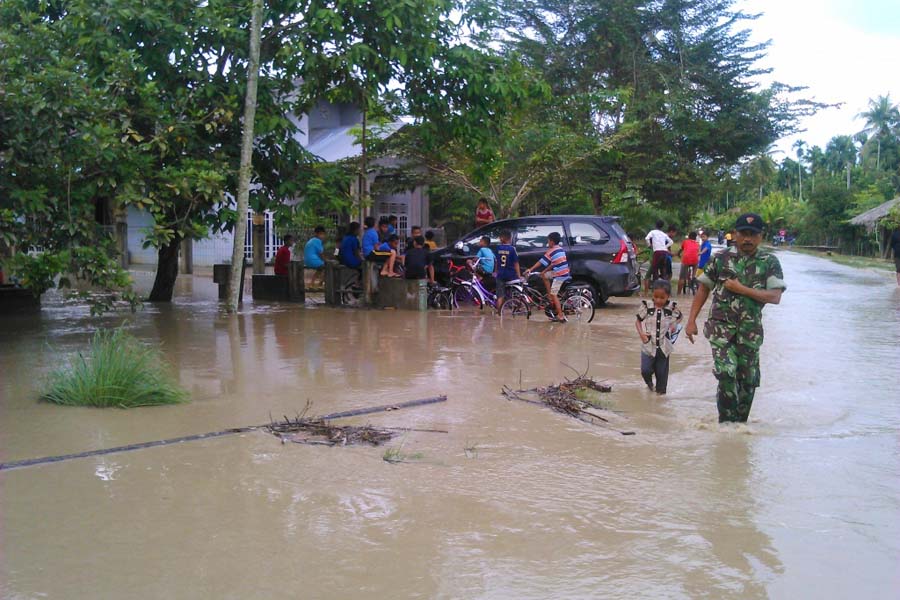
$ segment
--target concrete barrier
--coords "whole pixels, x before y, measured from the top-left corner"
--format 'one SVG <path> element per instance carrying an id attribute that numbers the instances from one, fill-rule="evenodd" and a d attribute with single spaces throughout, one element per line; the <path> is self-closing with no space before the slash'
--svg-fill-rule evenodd
<path id="1" fill-rule="evenodd" d="M 41 307 L 40 300 L 40 296 L 35 295 L 32 291 L 27 289 L 8 284 L 2 284 L 0 287 L 0 314 L 23 312 L 39 311 Z"/>
<path id="2" fill-rule="evenodd" d="M 289 295 L 288 277 L 286 276 L 263 274 L 252 274 L 252 297 L 254 300 L 275 301 L 288 301 Z"/>
<path id="3" fill-rule="evenodd" d="M 375 301 L 375 306 L 382 308 L 392 308 L 404 310 L 414 310 L 423 311 L 427 310 L 427 279 L 414 280 L 399 278 L 381 277 L 378 282 L 378 290 Z"/>
<path id="4" fill-rule="evenodd" d="M 225 300 L 229 297 L 231 264 L 213 264 L 213 282 L 218 284 L 218 300 Z M 246 269 L 246 261 L 242 268 L 242 277 L 240 282 L 239 299 L 239 304 L 242 300 L 244 291 L 244 273 Z"/>
<path id="5" fill-rule="evenodd" d="M 306 290 L 305 271 L 304 261 L 290 261 L 288 269 L 288 300 L 292 302 L 304 303 Z"/>

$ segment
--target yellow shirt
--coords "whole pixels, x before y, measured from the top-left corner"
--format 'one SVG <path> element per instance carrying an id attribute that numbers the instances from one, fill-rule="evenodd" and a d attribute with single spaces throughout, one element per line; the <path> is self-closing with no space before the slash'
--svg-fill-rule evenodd
<path id="1" fill-rule="evenodd" d="M 425 246 L 431 250 L 433 250 L 437 249 L 437 244 L 432 240 L 426 240 L 425 242 Z"/>

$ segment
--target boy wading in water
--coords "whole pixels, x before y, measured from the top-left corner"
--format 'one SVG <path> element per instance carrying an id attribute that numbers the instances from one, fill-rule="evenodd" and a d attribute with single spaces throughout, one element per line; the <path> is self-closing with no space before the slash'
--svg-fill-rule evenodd
<path id="1" fill-rule="evenodd" d="M 642 305 L 636 316 L 636 328 L 642 342 L 641 355 L 641 374 L 649 389 L 660 394 L 666 394 L 669 369 L 669 356 L 673 348 L 678 325 L 682 319 L 682 314 L 675 303 L 670 301 L 671 285 L 667 280 L 659 279 L 652 283 L 652 304 L 648 305 L 646 300 L 642 301 Z M 654 374 L 656 379 L 655 388 L 653 379 Z"/>
<path id="2" fill-rule="evenodd" d="M 759 214 L 747 213 L 738 217 L 735 227 L 734 244 L 714 256 L 698 280 L 701 284 L 693 301 L 685 332 L 691 343 L 698 332 L 696 320 L 709 295 L 713 295 L 712 307 L 704 327 L 704 334 L 709 340 L 712 350 L 714 374 L 718 381 L 717 402 L 720 422 L 747 422 L 756 389 L 760 385 L 759 352 L 763 341 L 762 310 L 766 304 L 779 304 L 783 293 L 786 288 L 780 263 L 775 256 L 758 248 L 761 242 L 764 223 Z"/>

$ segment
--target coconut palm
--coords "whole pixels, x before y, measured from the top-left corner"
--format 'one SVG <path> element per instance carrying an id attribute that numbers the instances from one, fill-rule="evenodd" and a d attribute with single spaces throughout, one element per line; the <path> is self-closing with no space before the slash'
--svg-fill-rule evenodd
<path id="1" fill-rule="evenodd" d="M 770 154 L 774 151 L 771 146 L 767 150 L 756 155 L 746 164 L 743 170 L 743 176 L 758 189 L 758 200 L 762 199 L 765 186 L 773 181 L 777 174 L 777 166 Z"/>
<path id="2" fill-rule="evenodd" d="M 847 189 L 850 189 L 851 177 L 851 167 L 856 164 L 857 156 L 857 148 L 851 136 L 843 135 L 832 137 L 826 146 L 825 155 L 825 163 L 831 172 L 835 172 L 846 169 Z"/>
<path id="3" fill-rule="evenodd" d="M 857 116 L 866 120 L 866 126 L 863 131 L 873 135 L 877 143 L 876 171 L 880 169 L 881 142 L 884 136 L 892 134 L 894 129 L 900 124 L 900 110 L 897 105 L 892 103 L 889 94 L 870 100 L 868 110 L 861 113 Z"/>

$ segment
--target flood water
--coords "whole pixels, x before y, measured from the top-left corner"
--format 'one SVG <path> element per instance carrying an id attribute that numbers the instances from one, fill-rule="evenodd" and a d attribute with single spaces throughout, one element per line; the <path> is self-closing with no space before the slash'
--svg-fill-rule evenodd
<path id="1" fill-rule="evenodd" d="M 49 302 L 38 317 L 0 317 L 0 462 L 89 450 L 254 424 L 301 411 L 309 400 L 317 414 L 446 394 L 449 402 L 353 419 L 346 422 L 448 430 L 448 434 L 411 432 L 389 444 L 420 457 L 398 465 L 382 461 L 383 448 L 285 445 L 266 433 L 257 432 L 0 472 L 0 597 L 5 598 L 723 598 L 880 598 L 900 596 L 900 295 L 891 275 L 854 269 L 786 251 L 780 255 L 789 287 L 781 305 L 766 308 L 761 382 L 748 426 L 718 426 L 708 343 L 680 339 L 673 356 L 668 396 L 662 399 L 646 391 L 639 374 L 639 346 L 633 326 L 636 299 L 617 299 L 588 325 L 503 321 L 487 316 L 344 310 L 321 307 L 249 304 L 237 319 L 221 313 L 208 278 L 182 278 L 175 304 L 91 320 L 83 308 Z M 37 402 L 40 377 L 68 354 L 84 349 L 94 327 L 124 322 L 138 338 L 161 344 L 193 400 L 188 405 L 119 411 L 59 407 Z M 501 385 L 534 387 L 575 375 L 563 362 L 612 383 L 612 425 L 637 432 L 628 437 L 500 396 Z"/>

